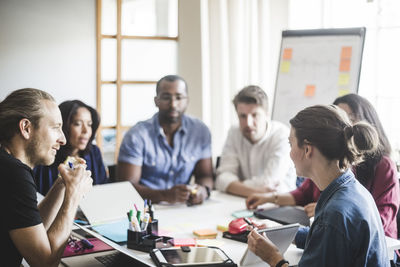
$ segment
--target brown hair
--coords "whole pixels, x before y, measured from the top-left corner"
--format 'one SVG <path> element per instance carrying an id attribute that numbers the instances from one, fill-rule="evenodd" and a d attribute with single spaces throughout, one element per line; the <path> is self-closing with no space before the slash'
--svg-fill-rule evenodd
<path id="1" fill-rule="evenodd" d="M 10 141 L 13 136 L 19 131 L 18 125 L 20 120 L 25 118 L 29 120 L 36 129 L 39 125 L 39 121 L 43 114 L 43 105 L 42 100 L 46 100 L 55 101 L 51 95 L 41 90 L 30 88 L 25 88 L 14 91 L 5 98 L 0 104 L 0 143 L 4 144 Z"/>
<path id="2" fill-rule="evenodd" d="M 377 150 L 373 153 L 369 153 L 364 156 L 364 161 L 356 165 L 356 177 L 363 185 L 367 185 L 370 180 L 374 179 L 375 175 L 375 169 L 376 165 L 380 162 L 383 156 L 390 156 L 391 152 L 391 146 L 383 127 L 380 121 L 377 113 L 375 109 L 371 103 L 366 99 L 356 94 L 347 94 L 347 95 L 340 97 L 335 100 L 333 104 L 337 105 L 342 104 L 347 104 L 350 109 L 352 113 L 354 122 L 361 121 L 365 121 L 372 125 L 378 133 L 379 141 L 379 145 Z"/>
<path id="3" fill-rule="evenodd" d="M 295 133 L 299 147 L 308 142 L 317 148 L 327 159 L 332 160 L 336 159 L 339 160 L 339 168 L 348 168 L 351 164 L 360 162 L 364 153 L 369 153 L 376 150 L 379 143 L 379 139 L 376 130 L 369 124 L 365 122 L 359 122 L 352 125 L 346 113 L 338 107 L 333 105 L 328 106 L 317 105 L 305 109 L 301 111 L 293 118 L 290 121 L 291 126 L 295 129 Z"/>
<path id="4" fill-rule="evenodd" d="M 261 88 L 261 87 L 254 85 L 249 85 L 240 90 L 233 100 L 233 103 L 236 109 L 238 104 L 240 103 L 253 104 L 261 105 L 268 114 L 268 98 L 266 94 Z"/>

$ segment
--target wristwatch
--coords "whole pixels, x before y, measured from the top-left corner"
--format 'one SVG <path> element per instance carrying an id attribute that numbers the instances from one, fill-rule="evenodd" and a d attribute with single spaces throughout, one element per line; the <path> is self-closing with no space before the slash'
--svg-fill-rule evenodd
<path id="1" fill-rule="evenodd" d="M 280 267 L 284 265 L 285 263 L 288 264 L 290 263 L 286 260 L 284 259 L 280 260 L 275 266 L 276 267 Z"/>

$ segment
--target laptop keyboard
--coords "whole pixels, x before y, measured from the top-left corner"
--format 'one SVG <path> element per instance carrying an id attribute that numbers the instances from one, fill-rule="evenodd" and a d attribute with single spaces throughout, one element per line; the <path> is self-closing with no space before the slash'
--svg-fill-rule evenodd
<path id="1" fill-rule="evenodd" d="M 97 260 L 105 266 L 107 267 L 126 266 L 136 266 L 137 262 L 136 261 L 120 252 L 117 252 L 109 254 L 102 256 L 98 256 L 94 258 Z"/>

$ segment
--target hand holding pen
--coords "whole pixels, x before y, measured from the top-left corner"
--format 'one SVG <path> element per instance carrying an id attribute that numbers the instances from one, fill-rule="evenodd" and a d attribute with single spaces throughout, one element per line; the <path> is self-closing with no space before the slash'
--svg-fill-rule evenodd
<path id="1" fill-rule="evenodd" d="M 259 230 L 268 228 L 266 224 L 260 224 L 254 221 L 249 219 L 249 218 L 244 217 L 243 219 L 248 225 L 247 229 L 248 231 L 252 231 L 254 229 Z"/>
<path id="2" fill-rule="evenodd" d="M 190 188 L 191 193 L 188 200 L 187 201 L 188 206 L 199 204 L 201 204 L 208 196 L 207 190 L 204 186 L 196 184 L 192 185 L 188 185 L 189 190 Z"/>
<path id="3" fill-rule="evenodd" d="M 191 190 L 186 186 L 188 185 L 180 184 L 172 187 L 171 188 L 164 191 L 166 201 L 170 203 L 175 203 L 184 202 L 188 200 L 191 193 Z"/>

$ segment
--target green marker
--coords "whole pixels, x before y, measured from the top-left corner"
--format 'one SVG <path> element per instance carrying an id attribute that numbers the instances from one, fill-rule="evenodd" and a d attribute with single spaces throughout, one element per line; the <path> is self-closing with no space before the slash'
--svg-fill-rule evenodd
<path id="1" fill-rule="evenodd" d="M 129 213 L 128 217 L 130 222 L 132 221 L 133 212 L 132 208 L 129 212 Z"/>
<path id="2" fill-rule="evenodd" d="M 140 226 L 141 218 L 141 211 L 138 210 L 136 216 L 139 223 Z"/>

